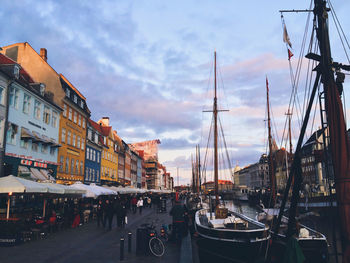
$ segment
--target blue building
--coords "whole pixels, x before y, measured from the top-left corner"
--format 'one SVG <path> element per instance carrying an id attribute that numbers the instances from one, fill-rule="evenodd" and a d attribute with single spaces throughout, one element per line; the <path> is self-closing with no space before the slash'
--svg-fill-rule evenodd
<path id="1" fill-rule="evenodd" d="M 58 152 L 59 120 L 62 109 L 53 102 L 53 94 L 45 91 L 45 84 L 41 83 L 35 83 L 26 71 L 22 68 L 19 73 L 18 80 L 12 82 L 9 87 L 8 104 L 8 121 L 6 124 L 6 142 L 4 164 L 4 175 L 13 175 L 25 177 L 30 177 L 35 180 L 41 180 L 54 179 L 57 172 L 57 154 Z"/>
<path id="2" fill-rule="evenodd" d="M 90 119 L 89 118 L 87 125 L 87 130 L 86 151 L 85 168 L 84 183 L 94 183 L 100 185 L 101 183 L 101 155 L 103 144 L 100 125 Z"/>

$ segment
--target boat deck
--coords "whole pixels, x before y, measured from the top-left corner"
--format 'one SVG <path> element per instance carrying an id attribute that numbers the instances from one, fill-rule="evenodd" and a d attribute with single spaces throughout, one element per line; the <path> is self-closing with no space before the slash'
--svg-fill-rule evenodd
<path id="1" fill-rule="evenodd" d="M 222 229 L 243 230 L 256 230 L 261 229 L 261 226 L 257 225 L 250 221 L 244 219 L 233 214 L 229 213 L 227 218 L 225 219 L 217 219 L 216 220 L 214 212 L 210 218 L 210 213 L 205 213 L 207 214 L 201 214 L 199 217 L 200 223 L 204 226 L 205 226 L 216 229 Z"/>

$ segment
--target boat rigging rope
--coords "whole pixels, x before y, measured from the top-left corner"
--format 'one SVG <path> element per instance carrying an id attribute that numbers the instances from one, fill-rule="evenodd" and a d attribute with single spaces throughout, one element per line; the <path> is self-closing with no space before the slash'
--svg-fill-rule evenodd
<path id="1" fill-rule="evenodd" d="M 202 175 L 204 175 L 204 182 L 206 182 L 206 175 L 207 161 L 209 146 L 210 141 L 211 137 L 212 128 L 214 120 L 214 116 L 212 116 L 211 126 L 210 126 L 208 138 L 207 143 L 205 154 L 204 160 L 203 164 Z"/>
<path id="2" fill-rule="evenodd" d="M 219 118 L 219 124 L 221 131 L 221 132 L 223 139 L 224 147 L 226 155 L 227 160 L 232 181 L 234 181 L 232 168 L 231 163 L 230 157 L 229 154 L 227 147 L 226 140 L 224 135 L 223 126 L 222 128 L 221 118 Z"/>

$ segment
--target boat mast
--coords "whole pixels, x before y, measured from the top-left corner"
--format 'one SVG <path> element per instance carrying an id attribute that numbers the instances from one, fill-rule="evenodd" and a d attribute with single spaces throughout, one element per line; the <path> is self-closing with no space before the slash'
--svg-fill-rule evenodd
<path id="1" fill-rule="evenodd" d="M 267 103 L 268 123 L 268 133 L 269 153 L 269 174 L 271 193 L 271 199 L 273 207 L 275 205 L 276 197 L 276 189 L 275 184 L 276 186 L 275 177 L 273 164 L 272 153 L 272 144 L 271 125 L 270 115 L 269 96 L 269 92 L 268 81 L 266 77 L 266 83 L 267 99 Z"/>
<path id="2" fill-rule="evenodd" d="M 342 65 L 332 61 L 328 28 L 328 17 L 327 13 L 329 10 L 326 6 L 326 1 L 322 0 L 314 0 L 315 7 L 314 12 L 317 19 L 317 34 L 320 50 L 319 64 L 322 77 L 323 88 L 325 101 L 326 116 L 329 130 L 330 144 L 335 181 L 336 193 L 341 229 L 343 248 L 343 262 L 350 263 L 350 200 L 348 194 L 350 190 L 350 152 L 348 137 L 346 131 L 346 126 L 341 98 L 341 94 L 343 88 L 342 84 L 345 77 L 344 73 L 340 73 L 340 69 L 350 70 L 349 65 Z M 337 72 L 337 80 L 335 80 L 334 75 L 335 69 Z"/>
<path id="3" fill-rule="evenodd" d="M 198 145 L 198 168 L 199 184 L 199 193 L 200 193 L 202 189 L 201 185 L 202 186 L 201 171 L 201 167 L 200 152 L 200 145 Z"/>
<path id="4" fill-rule="evenodd" d="M 216 207 L 219 203 L 218 188 L 218 137 L 217 118 L 218 113 L 217 106 L 217 78 L 216 59 L 216 50 L 214 53 L 214 103 L 213 107 L 214 123 L 214 175 L 215 189 L 216 203 Z"/>

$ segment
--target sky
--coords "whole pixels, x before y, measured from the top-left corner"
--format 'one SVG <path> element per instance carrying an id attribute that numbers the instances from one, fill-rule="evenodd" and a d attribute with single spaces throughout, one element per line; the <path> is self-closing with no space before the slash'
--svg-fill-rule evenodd
<path id="1" fill-rule="evenodd" d="M 191 158 L 197 144 L 205 148 L 211 117 L 209 113 L 202 112 L 212 108 L 213 70 L 213 53 L 217 52 L 219 107 L 230 111 L 221 113 L 225 134 L 230 150 L 232 165 L 244 166 L 258 161 L 262 153 L 266 152 L 266 98 L 265 77 L 269 80 L 270 98 L 273 115 L 273 128 L 277 142 L 282 136 L 291 88 L 286 46 L 282 39 L 281 9 L 309 9 L 309 1 L 231 1 L 187 0 L 167 1 L 161 0 L 113 1 L 101 0 L 81 1 L 63 0 L 59 1 L 39 0 L 2 0 L 0 12 L 0 47 L 20 42 L 28 42 L 38 53 L 41 47 L 48 50 L 48 63 L 59 73 L 64 74 L 87 99 L 87 104 L 91 111 L 91 118 L 96 121 L 104 116 L 109 116 L 112 126 L 127 143 L 158 139 L 162 140 L 159 146 L 159 160 L 175 178 L 175 184 L 190 184 Z M 307 17 L 307 13 L 285 13 L 284 18 L 293 47 L 292 67 L 296 67 Z M 345 32 L 349 32 L 350 18 L 347 13 L 350 8 L 350 1 L 334 1 L 333 6 Z M 334 41 L 333 57 L 339 62 L 347 63 L 338 39 Z M 297 128 L 293 128 L 293 141 L 297 139 Z"/>

